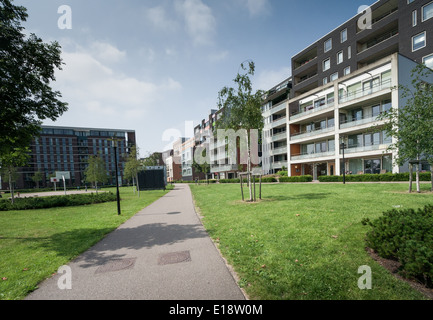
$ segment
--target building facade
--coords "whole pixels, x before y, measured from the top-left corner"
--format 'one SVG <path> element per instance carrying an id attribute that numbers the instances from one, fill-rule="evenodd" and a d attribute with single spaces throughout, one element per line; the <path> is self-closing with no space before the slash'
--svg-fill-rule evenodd
<path id="1" fill-rule="evenodd" d="M 131 130 L 108 129 L 94 128 L 60 127 L 53 126 L 42 126 L 40 136 L 34 138 L 30 147 L 30 154 L 28 165 L 18 169 L 19 176 L 16 182 L 16 188 L 34 188 L 37 184 L 32 178 L 36 172 L 41 172 L 43 177 L 39 184 L 40 186 L 45 187 L 52 186 L 49 179 L 57 172 L 69 172 L 71 179 L 67 181 L 67 186 L 83 186 L 85 182 L 85 178 L 84 174 L 89 156 L 100 155 L 104 161 L 106 169 L 109 174 L 109 184 L 115 184 L 115 166 L 114 149 L 111 140 L 114 138 L 118 140 L 117 155 L 119 176 L 119 180 L 123 181 L 123 171 L 125 164 L 126 155 L 129 151 L 130 147 L 136 144 L 136 140 L 135 131 Z M 7 189 L 8 185 L 3 183 L 3 188 Z"/>
<path id="2" fill-rule="evenodd" d="M 293 88 L 287 106 L 288 171 L 291 176 L 311 174 L 315 180 L 322 175 L 359 174 L 366 173 L 405 172 L 408 168 L 393 166 L 394 155 L 388 148 L 393 142 L 380 127 L 385 123 L 376 120 L 379 114 L 392 108 L 402 108 L 405 102 L 396 87 L 410 84 L 411 72 L 416 65 L 423 63 L 433 69 L 433 1 L 412 0 L 380 0 L 371 6 L 371 11 L 354 17 L 293 57 L 292 62 Z M 370 12 L 371 23 L 368 28 L 362 28 L 364 19 Z"/>

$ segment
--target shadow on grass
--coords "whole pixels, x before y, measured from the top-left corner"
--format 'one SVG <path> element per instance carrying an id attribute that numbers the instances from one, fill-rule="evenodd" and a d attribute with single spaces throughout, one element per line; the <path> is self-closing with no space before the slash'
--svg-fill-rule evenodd
<path id="1" fill-rule="evenodd" d="M 304 194 L 298 194 L 293 196 L 285 195 L 275 195 L 267 197 L 267 196 L 262 197 L 264 202 L 265 201 L 279 201 L 300 200 L 316 200 L 329 198 L 327 197 L 334 194 L 332 193 L 306 193 Z"/>

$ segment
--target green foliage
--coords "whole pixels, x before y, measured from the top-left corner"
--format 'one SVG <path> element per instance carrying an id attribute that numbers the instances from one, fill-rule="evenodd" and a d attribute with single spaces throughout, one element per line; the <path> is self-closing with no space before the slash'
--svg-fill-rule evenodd
<path id="1" fill-rule="evenodd" d="M 433 287 L 433 205 L 426 205 L 424 208 L 416 210 L 412 209 L 392 210 L 384 212 L 383 216 L 377 219 L 372 222 L 367 219 L 362 220 L 362 224 L 371 226 L 372 230 L 367 233 L 366 240 L 367 246 L 375 250 L 381 256 L 385 258 L 397 259 L 401 264 L 400 270 L 402 275 L 415 278 L 421 281 L 428 286 Z"/>
<path id="2" fill-rule="evenodd" d="M 7 155 L 15 148 L 28 146 L 34 136 L 40 134 L 40 126 L 43 120 L 48 119 L 54 121 L 67 110 L 67 104 L 58 100 L 61 96 L 60 92 L 53 91 L 49 83 L 55 80 L 55 73 L 56 69 L 60 70 L 62 65 L 60 45 L 56 42 L 46 44 L 34 34 L 26 35 L 22 22 L 26 21 L 28 16 L 26 8 L 13 5 L 10 0 L 0 0 L 0 15 L 1 19 L 0 28 L 0 76 L 2 80 L 0 88 L 0 155 Z"/>
<path id="3" fill-rule="evenodd" d="M 294 176 L 290 177 L 286 176 L 279 177 L 279 182 L 311 182 L 313 181 L 313 177 L 310 175 L 306 175 L 302 176 Z"/>
<path id="4" fill-rule="evenodd" d="M 111 192 L 104 192 L 97 194 L 92 193 L 90 194 L 80 194 L 61 196 L 38 197 L 32 198 L 16 198 L 14 204 L 9 200 L 5 199 L 0 200 L 0 211 L 19 210 L 38 209 L 58 207 L 62 207 L 77 206 L 116 201 L 116 195 Z"/>
<path id="5" fill-rule="evenodd" d="M 283 177 L 288 176 L 288 171 L 286 170 L 282 170 L 284 171 L 280 171 L 279 170 L 278 175 Z"/>
<path id="6" fill-rule="evenodd" d="M 409 181 L 409 173 L 399 173 L 397 174 L 387 173 L 385 174 L 373 174 L 351 175 L 346 175 L 346 182 L 387 182 L 385 181 L 394 182 L 398 182 Z M 317 179 L 321 182 L 343 182 L 343 176 L 321 176 Z M 420 175 L 420 181 L 430 181 L 432 175 L 428 172 L 421 172 Z M 413 178 L 415 178 L 415 173 L 413 173 Z"/>
<path id="7" fill-rule="evenodd" d="M 97 182 L 104 183 L 108 181 L 108 175 L 105 167 L 105 163 L 103 159 L 98 155 L 96 156 L 90 156 L 88 160 L 88 165 L 84 173 L 85 174 L 86 182 L 93 183 L 97 186 Z"/>

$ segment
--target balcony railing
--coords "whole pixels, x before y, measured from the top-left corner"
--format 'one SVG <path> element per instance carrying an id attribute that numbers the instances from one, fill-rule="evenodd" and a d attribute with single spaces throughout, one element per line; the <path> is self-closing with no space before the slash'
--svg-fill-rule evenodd
<path id="1" fill-rule="evenodd" d="M 344 152 L 348 154 L 351 153 L 355 153 L 373 151 L 381 150 L 385 150 L 391 145 L 389 144 L 377 144 L 375 145 L 359 147 L 350 147 L 344 150 Z M 342 153 L 341 149 L 340 152 L 341 153 Z"/>
<path id="2" fill-rule="evenodd" d="M 373 116 L 369 117 L 364 117 L 360 119 L 356 119 L 347 121 L 340 124 L 340 129 L 344 129 L 353 127 L 378 121 L 377 118 L 377 116 Z"/>
<path id="3" fill-rule="evenodd" d="M 293 112 L 290 117 L 291 122 L 292 121 L 307 115 L 312 114 L 319 111 L 334 107 L 334 101 L 330 102 L 321 106 L 313 107 L 313 105 L 310 109 L 306 110 L 301 110 L 298 112 Z"/>
<path id="4" fill-rule="evenodd" d="M 346 93 L 339 97 L 340 104 L 341 103 L 343 103 L 356 99 L 373 94 L 374 93 L 387 89 L 390 89 L 392 84 L 390 79 L 386 79 L 388 80 L 383 81 L 378 84 L 371 87 L 367 89 L 361 89 L 348 93 Z"/>
<path id="5" fill-rule="evenodd" d="M 291 156 L 291 160 L 293 161 L 300 160 L 313 159 L 317 158 L 326 157 L 335 156 L 335 151 L 327 151 L 329 152 L 311 153 L 303 154 Z"/>
<path id="6" fill-rule="evenodd" d="M 312 131 L 308 132 L 302 132 L 291 135 L 291 141 L 299 140 L 308 137 L 315 136 L 320 135 L 320 134 L 329 132 L 334 131 L 335 127 L 336 126 L 331 126 L 329 127 Z"/>
<path id="7" fill-rule="evenodd" d="M 271 123 L 272 127 L 276 127 L 281 125 L 286 124 L 286 116 L 285 116 L 283 117 L 282 117 L 276 120 Z"/>
<path id="8" fill-rule="evenodd" d="M 276 148 L 272 150 L 271 151 L 271 155 L 275 155 L 287 153 L 288 149 L 286 145 L 285 147 L 282 147 Z"/>
<path id="9" fill-rule="evenodd" d="M 276 134 L 273 136 L 272 137 L 272 142 L 278 141 L 281 140 L 287 139 L 287 133 L 285 130 L 284 132 Z"/>

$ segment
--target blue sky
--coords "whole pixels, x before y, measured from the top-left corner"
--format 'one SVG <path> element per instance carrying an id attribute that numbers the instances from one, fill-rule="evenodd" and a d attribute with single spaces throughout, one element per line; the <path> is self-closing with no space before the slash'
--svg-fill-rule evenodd
<path id="1" fill-rule="evenodd" d="M 327 0 L 176 0 L 14 0 L 15 4 L 28 8 L 29 19 L 24 25 L 29 33 L 34 32 L 46 42 L 57 40 L 62 47 L 65 66 L 57 74 L 53 88 L 62 92 L 64 101 L 69 102 L 69 111 L 55 122 L 47 121 L 47 125 L 132 129 L 136 131 L 141 156 L 145 156 L 148 152 L 163 151 L 179 136 L 188 136 L 191 125 L 185 125 L 185 120 L 196 124 L 208 114 L 209 110 L 216 107 L 218 91 L 224 86 L 231 86 L 240 64 L 249 58 L 256 63 L 256 74 L 253 79 L 256 89 L 267 90 L 290 76 L 290 58 L 310 44 L 355 15 L 360 5 L 372 5 L 373 0 Z M 72 29 L 59 29 L 58 20 L 63 16 L 57 10 L 62 4 L 71 7 Z"/>

